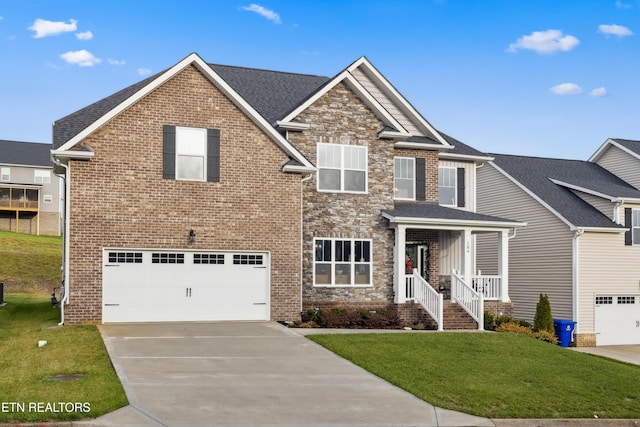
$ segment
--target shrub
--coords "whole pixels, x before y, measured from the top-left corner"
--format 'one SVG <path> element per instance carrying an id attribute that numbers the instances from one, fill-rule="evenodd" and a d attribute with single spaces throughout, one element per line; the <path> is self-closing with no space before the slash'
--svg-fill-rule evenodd
<path id="1" fill-rule="evenodd" d="M 552 334 L 554 334 L 554 325 L 553 321 L 551 308 L 547 294 L 540 294 L 539 302 L 536 307 L 536 311 L 535 315 L 534 320 L 533 330 L 537 332 L 540 331 L 547 331 Z"/>
<path id="2" fill-rule="evenodd" d="M 558 344 L 558 339 L 555 335 L 554 333 L 551 333 L 547 331 L 539 331 L 537 332 L 533 332 L 533 336 L 538 339 L 544 341 L 549 342 L 553 344 Z"/>
<path id="3" fill-rule="evenodd" d="M 488 311 L 484 311 L 484 329 L 487 330 L 495 330 L 496 325 L 495 321 L 495 317 L 492 313 Z"/>

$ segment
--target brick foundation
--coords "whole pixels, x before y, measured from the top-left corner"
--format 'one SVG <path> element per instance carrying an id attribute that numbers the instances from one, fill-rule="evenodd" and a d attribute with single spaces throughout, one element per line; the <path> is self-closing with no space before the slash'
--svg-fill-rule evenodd
<path id="1" fill-rule="evenodd" d="M 595 347 L 596 345 L 596 334 L 582 334 L 574 333 L 573 338 L 577 347 Z"/>

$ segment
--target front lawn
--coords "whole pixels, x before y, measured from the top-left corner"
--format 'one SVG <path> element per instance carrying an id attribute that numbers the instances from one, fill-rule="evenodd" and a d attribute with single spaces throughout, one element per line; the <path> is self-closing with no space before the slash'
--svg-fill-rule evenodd
<path id="1" fill-rule="evenodd" d="M 0 422 L 33 422 L 55 420 L 71 420 L 96 417 L 121 407 L 128 403 L 122 387 L 114 371 L 99 332 L 95 326 L 74 326 L 56 327 L 60 317 L 60 309 L 52 307 L 46 294 L 23 293 L 5 295 L 6 306 L 0 308 L 0 395 Z M 47 344 L 39 349 L 38 344 L 39 340 L 46 340 Z M 55 381 L 54 376 L 59 379 L 67 381 Z"/>
<path id="2" fill-rule="evenodd" d="M 405 334 L 376 334 L 310 335 L 309 338 L 369 371 L 436 406 L 488 418 L 614 418 L 640 418 L 640 367 L 573 351 L 528 337 L 506 333 L 409 333 Z"/>

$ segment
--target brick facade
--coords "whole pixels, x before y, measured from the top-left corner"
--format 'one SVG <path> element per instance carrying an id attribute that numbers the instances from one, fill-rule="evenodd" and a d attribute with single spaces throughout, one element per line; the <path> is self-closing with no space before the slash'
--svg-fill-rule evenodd
<path id="1" fill-rule="evenodd" d="M 276 320 L 298 318 L 301 308 L 300 287 L 301 175 L 280 172 L 288 156 L 240 110 L 194 67 L 189 66 L 85 139 L 85 143 L 96 152 L 90 161 L 71 161 L 70 166 L 71 186 L 70 263 L 70 304 L 64 308 L 66 324 L 101 322 L 102 286 L 102 252 L 104 247 L 125 248 L 161 248 L 270 251 L 271 255 L 271 319 Z M 178 181 L 162 179 L 163 125 L 171 125 L 221 129 L 221 182 Z M 196 243 L 188 243 L 189 229 L 197 230 Z"/>

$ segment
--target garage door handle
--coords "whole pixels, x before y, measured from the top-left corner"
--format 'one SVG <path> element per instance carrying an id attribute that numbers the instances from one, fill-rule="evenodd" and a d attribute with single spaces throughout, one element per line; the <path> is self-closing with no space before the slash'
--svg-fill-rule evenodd
<path id="1" fill-rule="evenodd" d="M 115 264 L 109 264 L 105 265 L 105 267 L 118 267 L 121 265 Z"/>
<path id="2" fill-rule="evenodd" d="M 264 302 L 260 303 L 253 303 L 253 305 L 266 305 L 266 303 Z"/>
<path id="3" fill-rule="evenodd" d="M 119 304 L 105 304 L 105 306 L 119 306 Z"/>
<path id="4" fill-rule="evenodd" d="M 254 266 L 254 268 L 264 269 L 268 268 L 265 266 Z"/>

